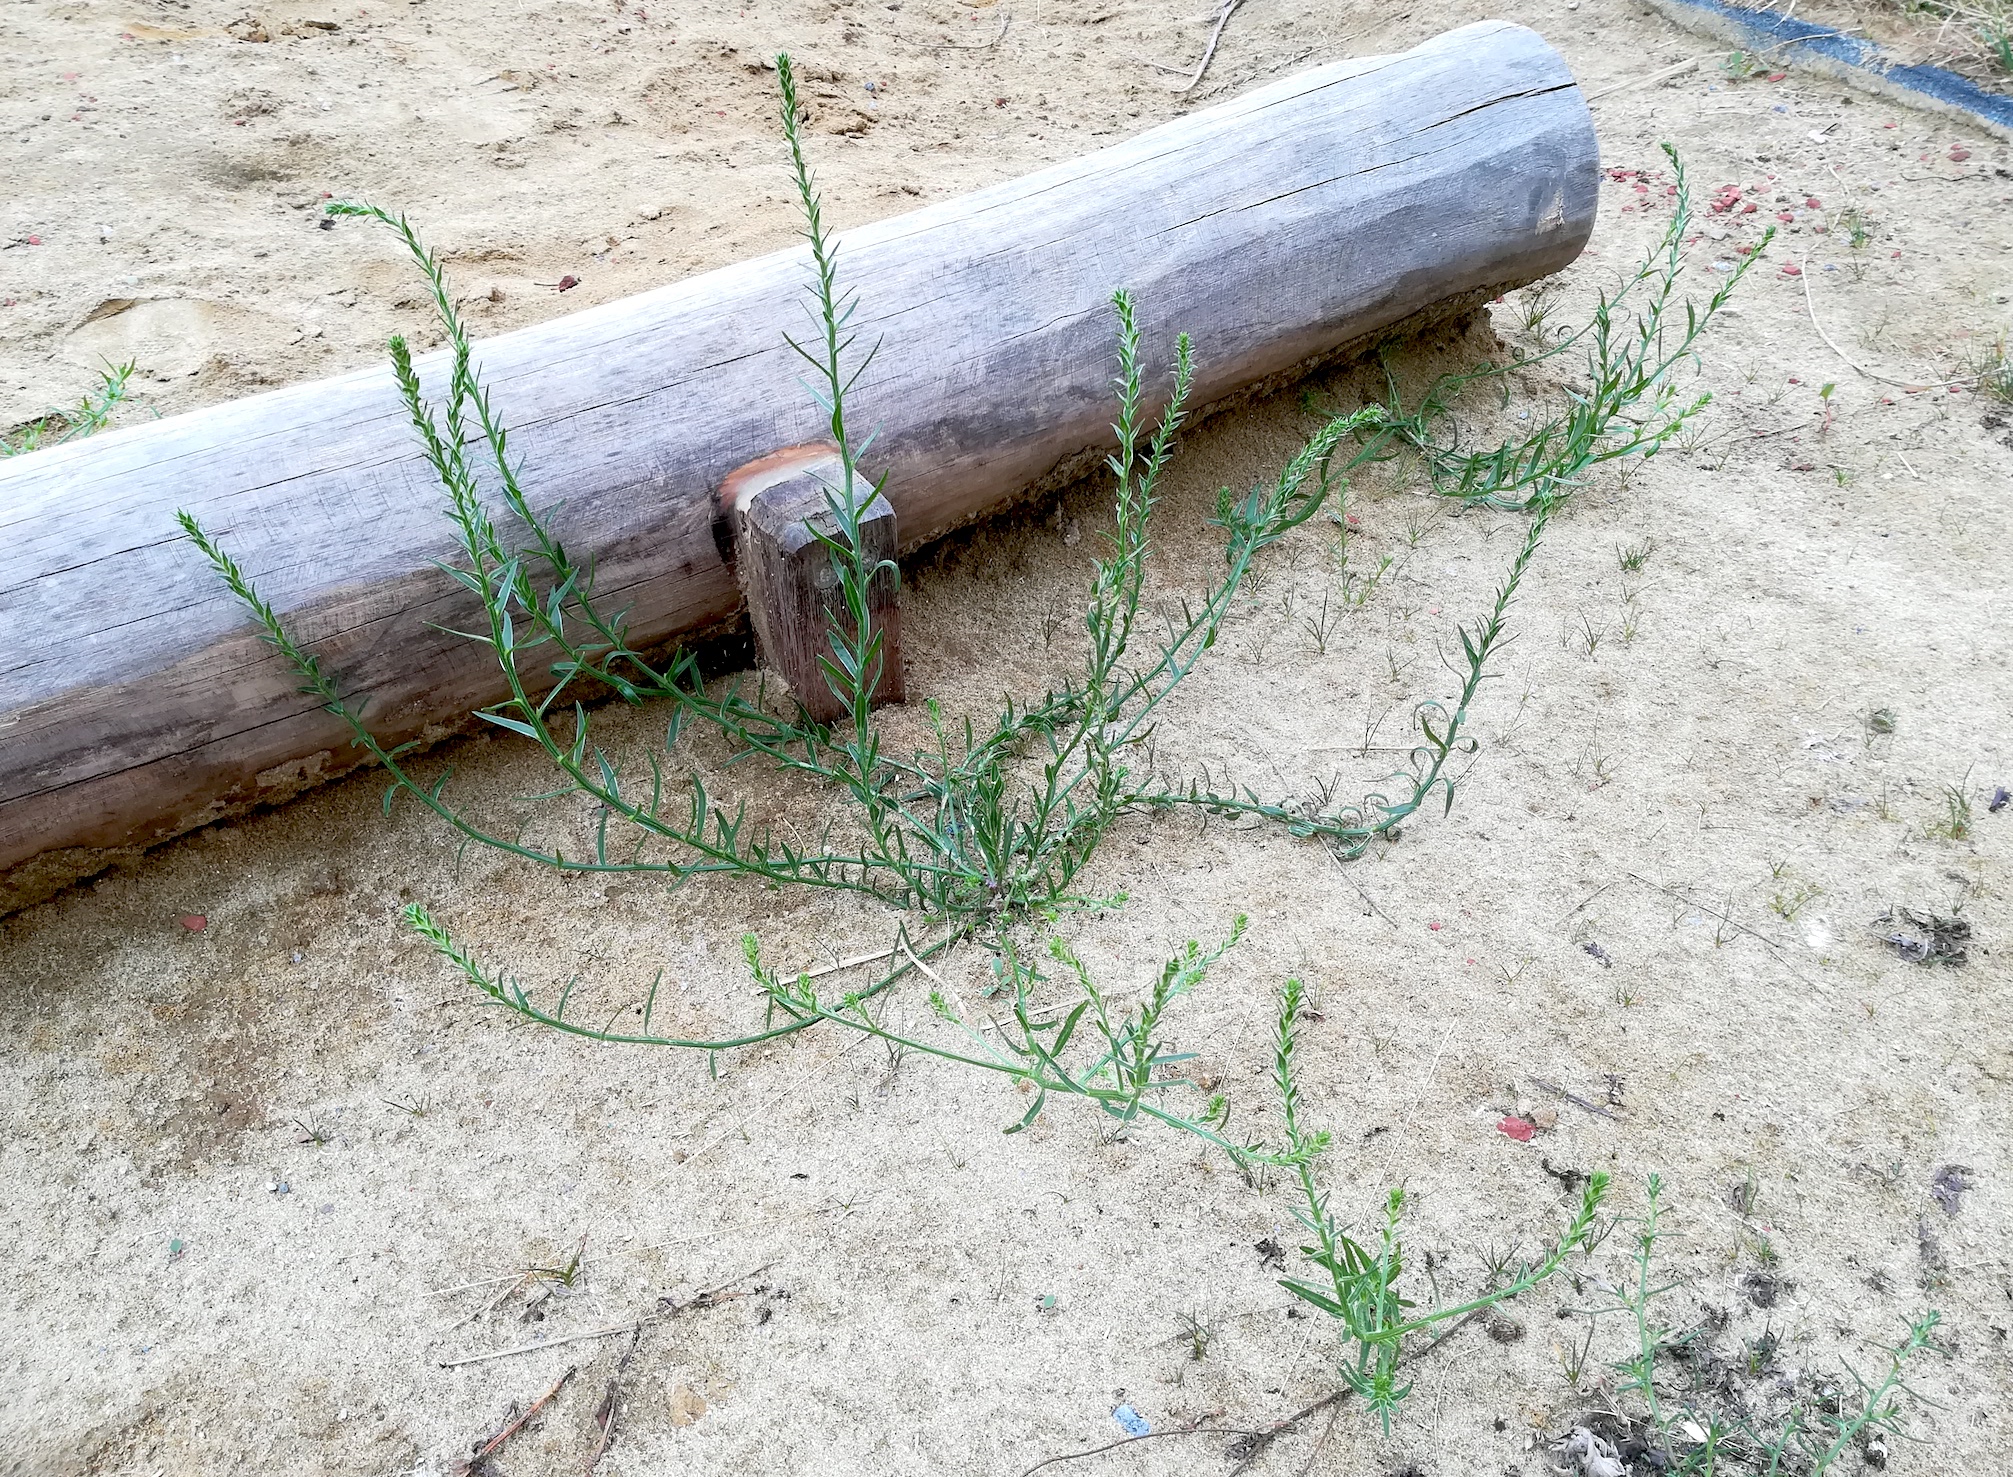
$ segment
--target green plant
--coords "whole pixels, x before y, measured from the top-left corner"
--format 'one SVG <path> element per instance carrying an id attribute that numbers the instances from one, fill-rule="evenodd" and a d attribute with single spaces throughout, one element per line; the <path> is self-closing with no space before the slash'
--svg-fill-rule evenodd
<path id="1" fill-rule="evenodd" d="M 446 495 L 461 560 L 449 572 L 480 609 L 470 637 L 491 651 L 507 697 L 475 716 L 541 750 L 560 783 L 537 801 L 592 808 L 593 840 L 585 852 L 541 843 L 530 820 L 501 831 L 448 796 L 449 775 L 429 783 L 371 734 L 357 699 L 286 628 L 240 566 L 185 512 L 182 528 L 314 694 L 391 778 L 385 802 L 407 795 L 471 843 L 570 873 L 686 879 L 719 875 L 872 897 L 904 914 L 888 969 L 831 1005 L 800 981 L 765 980 L 769 1016 L 760 1029 L 704 1040 L 655 1031 L 656 983 L 629 1026 L 619 1008 L 602 1023 L 574 1017 L 572 982 L 550 1004 L 461 948 L 443 923 L 415 904 L 407 921 L 490 999 L 527 1019 L 596 1040 L 726 1051 L 838 1019 L 867 1028 L 870 1000 L 961 942 L 980 938 L 997 957 L 1020 959 L 1012 930 L 1111 901 L 1079 894 L 1075 882 L 1119 816 L 1184 808 L 1267 821 L 1353 856 L 1436 798 L 1452 806 L 1451 756 L 1475 749 L 1466 734 L 1471 706 L 1508 631 L 1508 610 L 1553 516 L 1598 465 L 1653 455 L 1709 398 L 1680 399 L 1670 380 L 1746 268 L 1674 323 L 1689 205 L 1681 167 L 1674 220 L 1658 252 L 1596 306 L 1590 322 L 1526 364 L 1582 346 L 1589 381 L 1562 413 L 1511 444 L 1470 452 L 1447 427 L 1456 398 L 1509 372 L 1495 365 L 1437 379 L 1409 409 L 1387 365 L 1388 400 L 1329 418 L 1271 483 L 1219 496 L 1214 522 L 1225 538 L 1220 576 L 1149 641 L 1141 628 L 1151 516 L 1183 416 L 1194 364 L 1186 337 L 1179 340 L 1168 407 L 1149 425 L 1134 304 L 1123 291 L 1112 298 L 1118 322 L 1117 450 L 1109 459 L 1115 513 L 1085 599 L 1086 657 L 1078 675 L 1028 705 L 1009 701 L 988 728 L 950 723 L 929 703 L 933 748 L 904 757 L 885 751 L 870 708 L 883 656 L 866 593 L 891 570 L 862 553 L 858 517 L 881 487 L 865 473 L 846 411 L 848 392 L 870 355 L 853 354 L 854 299 L 840 288 L 837 257 L 803 145 L 794 70 L 778 58 L 783 134 L 811 257 L 813 340 L 799 345 L 842 466 L 826 496 L 835 531 L 821 534 L 841 594 L 823 675 L 846 715 L 830 727 L 768 703 L 765 690 L 709 689 L 689 652 L 652 665 L 524 490 L 439 262 L 405 218 L 368 204 L 335 203 L 332 215 L 372 219 L 394 231 L 422 272 L 449 347 L 445 399 L 429 404 L 404 339 L 391 341 L 393 371 L 418 439 Z M 1327 787 L 1316 806 L 1157 774 L 1146 743 L 1166 699 L 1212 648 L 1265 553 L 1314 516 L 1358 466 L 1403 455 L 1419 458 L 1439 496 L 1525 517 L 1525 536 L 1488 613 L 1460 631 L 1459 696 L 1417 705 L 1409 768 L 1353 803 Z M 841 793 L 844 815 L 811 846 L 758 829 L 695 774 L 680 793 L 654 751 L 628 763 L 598 742 L 590 698 L 668 705 L 667 744 L 691 729 L 723 738 L 735 762 L 764 761 Z M 487 478 L 529 542 L 508 545 L 483 496 Z M 1058 1090 L 1089 1094 L 1024 1038 L 1021 1045 Z M 914 944 L 910 920 L 942 932 Z"/>
<path id="2" fill-rule="evenodd" d="M 1591 657 L 1595 655 L 1607 632 L 1606 624 L 1595 627 L 1588 616 L 1581 614 L 1580 629 L 1576 632 L 1568 628 L 1567 645 L 1578 647 L 1584 656 Z"/>
<path id="3" fill-rule="evenodd" d="M 1682 1284 L 1658 1280 L 1654 1262 L 1662 1239 L 1663 1181 L 1654 1173 L 1648 1178 L 1646 1211 L 1633 1221 L 1633 1253 L 1627 1274 L 1615 1281 L 1610 1305 L 1589 1310 L 1588 1317 L 1620 1315 L 1628 1330 L 1628 1352 L 1614 1364 L 1616 1396 L 1643 1411 L 1639 1420 L 1619 1405 L 1614 1408 L 1633 1424 L 1651 1469 L 1678 1477 L 1733 1477 L 1734 1473 L 1757 1473 L 1772 1477 L 1792 1472 L 1820 1477 L 1870 1436 L 1903 1435 L 1903 1396 L 1913 1396 L 1903 1379 L 1906 1366 L 1921 1353 L 1937 1349 L 1932 1337 L 1941 1317 L 1935 1309 L 1909 1321 L 1904 1337 L 1886 1351 L 1887 1367 L 1878 1381 L 1868 1381 L 1846 1366 L 1858 1396 L 1849 1400 L 1826 1388 L 1795 1399 L 1775 1416 L 1731 1400 L 1721 1409 L 1712 1388 L 1671 1368 L 1703 1363 L 1709 1324 L 1682 1328 L 1661 1322 L 1656 1305 Z M 1775 1359 L 1775 1335 L 1767 1333 L 1744 1347 L 1743 1362 L 1750 1374 L 1765 1374 Z M 1672 1395 L 1671 1386 L 1683 1383 L 1686 1396 Z"/>
<path id="4" fill-rule="evenodd" d="M 1765 70 L 1764 62 L 1756 55 L 1744 50 L 1736 49 L 1727 54 L 1719 64 L 1723 75 L 1735 82 L 1747 80 Z"/>
<path id="5" fill-rule="evenodd" d="M 1646 538 L 1640 542 L 1626 546 L 1616 545 L 1617 560 L 1621 571 L 1626 574 L 1637 573 L 1646 565 L 1654 551 L 1654 540 Z"/>
<path id="6" fill-rule="evenodd" d="M 1498 1268 L 1490 1289 L 1475 1299 L 1418 1313 L 1397 1287 L 1404 1267 L 1400 1229 L 1405 1197 L 1403 1189 L 1390 1189 L 1372 1245 L 1350 1237 L 1335 1219 L 1314 1168 L 1330 1137 L 1302 1127 L 1294 1059 L 1303 994 L 1300 980 L 1289 979 L 1281 993 L 1275 1035 L 1274 1079 L 1285 1135 L 1285 1152 L 1273 1160 L 1293 1169 L 1302 1202 L 1292 1213 L 1313 1241 L 1300 1249 L 1322 1275 L 1321 1285 L 1289 1277 L 1280 1282 L 1290 1293 L 1336 1320 L 1346 1345 L 1340 1371 L 1348 1388 L 1371 1407 L 1388 1433 L 1391 1416 L 1412 1386 L 1397 1383 L 1405 1339 L 1451 1321 L 1482 1313 L 1530 1291 L 1556 1273 L 1572 1253 L 1589 1247 L 1609 1181 L 1606 1172 L 1596 1171 L 1587 1181 L 1571 1224 L 1537 1261 Z"/>
<path id="7" fill-rule="evenodd" d="M 1990 0 L 1984 4 L 1964 7 L 1963 12 L 1973 24 L 1980 44 L 1992 65 L 2008 77 L 2013 77 L 2013 9 L 2001 0 Z"/>
<path id="8" fill-rule="evenodd" d="M 1326 655 L 1329 640 L 1339 625 L 1345 609 L 1344 602 L 1331 602 L 1334 591 L 1324 588 L 1319 609 L 1302 618 L 1301 624 L 1308 636 L 1310 645 L 1317 655 Z"/>
<path id="9" fill-rule="evenodd" d="M 1822 895 L 1822 888 L 1815 884 L 1798 883 L 1784 891 L 1775 893 L 1770 901 L 1773 911 L 1786 921 L 1792 921 L 1804 907 Z"/>
<path id="10" fill-rule="evenodd" d="M 1875 223 L 1859 204 L 1853 203 L 1844 207 L 1838 214 L 1837 221 L 1846 234 L 1849 248 L 1857 253 L 1871 244 L 1875 236 Z"/>
<path id="11" fill-rule="evenodd" d="M 582 1277 L 582 1264 L 587 1237 L 583 1234 L 568 1261 L 562 1265 L 528 1267 L 524 1274 L 525 1279 L 546 1283 L 572 1291 L 580 1282 Z"/>
<path id="12" fill-rule="evenodd" d="M 2003 402 L 2013 403 L 2013 358 L 2009 358 L 2006 339 L 2002 334 L 1989 350 L 1976 356 L 1969 367 L 1977 389 L 1982 393 Z"/>
<path id="13" fill-rule="evenodd" d="M 1619 635 L 1624 644 L 1633 644 L 1640 633 L 1641 613 L 1637 603 L 1638 592 L 1625 587 L 1623 591 L 1618 628 Z"/>
<path id="14" fill-rule="evenodd" d="M 1556 305 L 1556 286 L 1548 282 L 1535 285 L 1519 293 L 1519 318 L 1524 329 L 1541 344 L 1546 336 L 1546 324 Z"/>
<path id="15" fill-rule="evenodd" d="M 1208 1351 L 1222 1320 L 1218 1318 L 1190 1310 L 1177 1314 L 1178 1338 L 1187 1345 L 1188 1358 L 1193 1362 L 1201 1362 L 1206 1359 Z"/>
<path id="16" fill-rule="evenodd" d="M 1956 784 L 1944 784 L 1941 788 L 1943 816 L 1929 828 L 1928 835 L 1957 842 L 1969 838 L 1973 827 L 1973 811 L 1968 789 L 1968 772 L 1966 779 Z"/>
<path id="17" fill-rule="evenodd" d="M 136 363 L 130 360 L 120 365 L 107 365 L 98 372 L 97 386 L 87 391 L 71 409 L 52 409 L 0 436 L 0 458 L 12 457 L 90 435 L 107 426 L 115 410 L 129 398 L 129 381 L 136 371 Z"/>

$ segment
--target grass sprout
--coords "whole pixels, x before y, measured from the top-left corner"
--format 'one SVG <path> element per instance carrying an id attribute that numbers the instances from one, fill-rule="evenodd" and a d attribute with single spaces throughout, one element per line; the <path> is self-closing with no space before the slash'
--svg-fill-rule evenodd
<path id="1" fill-rule="evenodd" d="M 107 364 L 98 373 L 98 382 L 71 408 L 52 409 L 0 436 L 0 458 L 12 457 L 94 434 L 108 425 L 116 409 L 129 398 L 129 383 L 137 368 L 135 360 L 116 365 Z"/>

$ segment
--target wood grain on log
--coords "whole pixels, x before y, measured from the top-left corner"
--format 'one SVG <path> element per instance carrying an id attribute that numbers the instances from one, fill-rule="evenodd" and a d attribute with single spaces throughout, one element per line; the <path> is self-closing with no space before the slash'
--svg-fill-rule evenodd
<path id="1" fill-rule="evenodd" d="M 1458 29 L 1405 54 L 1323 65 L 1038 174 L 843 233 L 840 270 L 859 297 L 861 342 L 886 341 L 850 406 L 855 423 L 880 429 L 872 454 L 911 548 L 1066 470 L 1088 466 L 1110 438 L 1114 287 L 1135 292 L 1151 364 L 1167 362 L 1177 329 L 1194 334 L 1200 406 L 1375 337 L 1433 303 L 1515 287 L 1565 267 L 1586 243 L 1596 208 L 1597 151 L 1589 114 L 1563 60 L 1532 31 L 1494 21 Z M 119 855 L 339 773 L 356 762 L 338 722 L 317 709 L 175 528 L 173 510 L 187 506 L 225 544 L 350 692 L 373 694 L 368 720 L 387 742 L 444 735 L 502 692 L 484 649 L 433 629 L 463 624 L 468 599 L 432 563 L 452 555 L 440 501 L 386 370 L 371 370 L 257 396 L 0 463 L 0 873 L 0 910 L 30 902 Z M 819 417 L 782 335 L 798 327 L 809 260 L 799 248 L 482 342 L 477 354 L 538 506 L 564 503 L 559 531 L 642 641 L 659 641 L 733 618 L 739 599 L 715 494 L 730 469 L 817 437 Z M 444 376 L 439 358 L 421 365 L 430 387 Z"/>

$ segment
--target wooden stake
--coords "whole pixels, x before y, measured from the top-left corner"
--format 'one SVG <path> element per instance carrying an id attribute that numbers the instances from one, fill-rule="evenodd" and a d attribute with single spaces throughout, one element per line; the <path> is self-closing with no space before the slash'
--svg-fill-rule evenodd
<path id="1" fill-rule="evenodd" d="M 831 550 L 815 535 L 835 536 L 838 528 L 827 500 L 843 486 L 843 467 L 833 447 L 817 444 L 772 454 L 734 471 L 723 483 L 719 498 L 734 527 L 735 562 L 764 665 L 779 674 L 808 713 L 820 723 L 834 723 L 850 711 L 835 694 L 822 663 L 833 658 L 831 630 L 848 622 Z M 881 632 L 880 673 L 873 695 L 874 706 L 903 700 L 904 690 L 897 581 L 892 570 L 881 570 L 869 588 L 870 622 Z M 895 512 L 886 497 L 876 494 L 859 519 L 862 545 L 869 559 L 892 561 L 899 550 Z M 862 494 L 870 490 L 856 474 L 856 486 Z"/>

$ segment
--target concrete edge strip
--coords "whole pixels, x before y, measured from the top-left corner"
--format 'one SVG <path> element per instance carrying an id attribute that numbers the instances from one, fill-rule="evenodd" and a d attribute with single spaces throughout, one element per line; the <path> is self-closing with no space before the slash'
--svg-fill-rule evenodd
<path id="1" fill-rule="evenodd" d="M 2013 96 L 1987 90 L 1971 80 L 1943 68 L 1896 63 L 1873 43 L 1806 20 L 1714 0 L 1649 0 L 1655 8 L 1679 26 L 1742 49 L 1762 53 L 1781 64 L 1818 72 L 1893 101 L 1968 122 L 2002 139 L 2013 140 Z"/>

